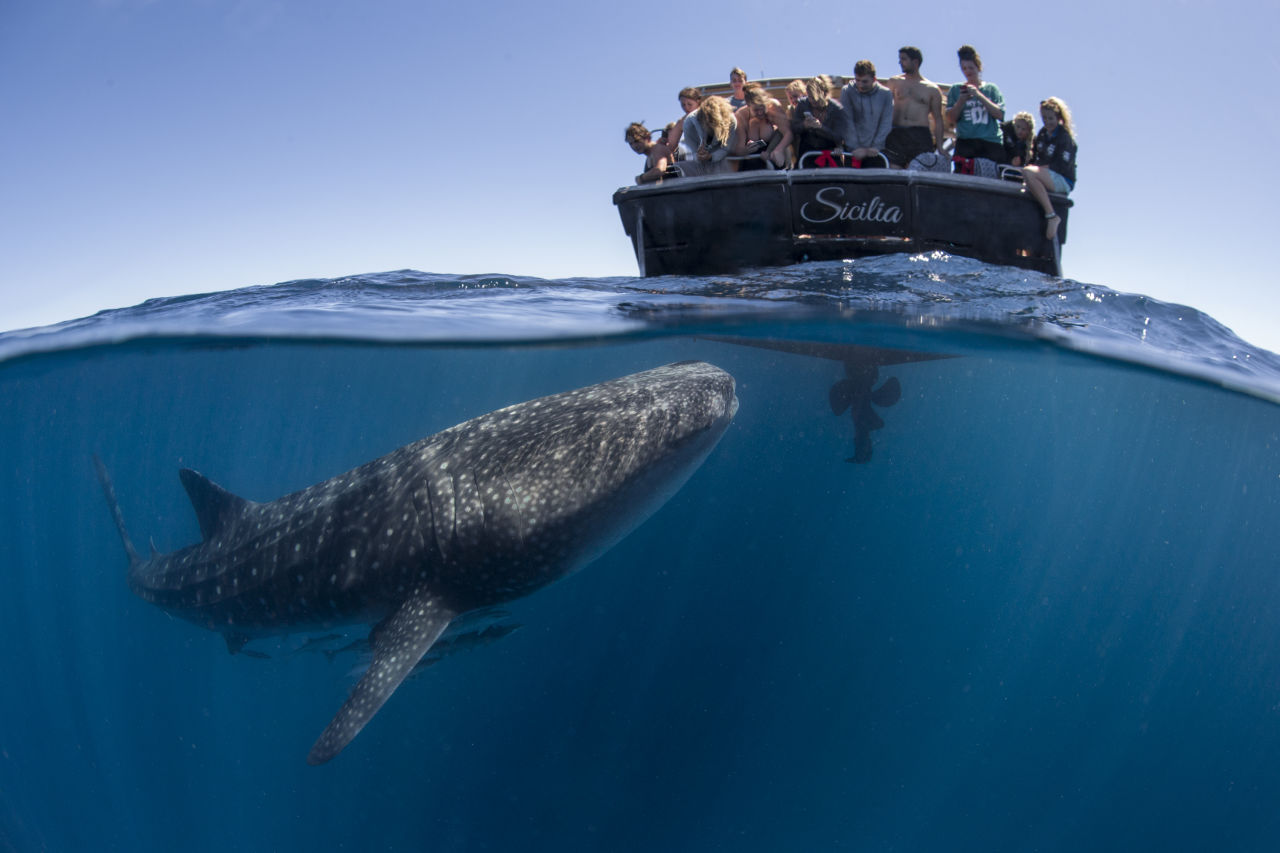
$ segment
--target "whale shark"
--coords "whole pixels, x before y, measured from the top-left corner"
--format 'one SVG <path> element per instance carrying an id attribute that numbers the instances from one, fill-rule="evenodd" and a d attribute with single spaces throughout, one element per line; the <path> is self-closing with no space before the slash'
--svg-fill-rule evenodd
<path id="1" fill-rule="evenodd" d="M 141 557 L 131 542 L 106 465 L 95 456 L 96 469 L 129 563 L 128 582 L 134 594 L 172 614 L 223 635 L 233 654 L 255 637 L 368 623 L 372 663 L 309 751 L 309 764 L 329 762 L 351 742 L 458 616 L 523 597 L 587 565 L 647 519 L 685 483 L 719 441 L 739 407 L 733 377 L 705 362 L 681 362 L 499 409 L 414 442 L 338 476 L 268 502 L 255 502 L 231 493 L 190 468 L 178 472 L 198 520 L 202 541 L 175 551 Z"/>

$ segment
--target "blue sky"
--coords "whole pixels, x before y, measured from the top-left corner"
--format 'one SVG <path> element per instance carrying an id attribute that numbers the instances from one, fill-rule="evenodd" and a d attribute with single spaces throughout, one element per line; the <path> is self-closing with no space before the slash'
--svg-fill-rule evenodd
<path id="1" fill-rule="evenodd" d="M 954 48 L 973 42 L 1011 110 L 1031 109 L 1048 94 L 1065 98 L 1078 120 L 1081 161 L 1065 267 L 1070 278 L 1200 307 L 1258 345 L 1280 351 L 1280 297 L 1273 251 L 1279 119 L 1270 97 L 1280 69 L 1272 43 L 1280 22 L 1280 3 L 1053 3 L 1015 18 L 1007 4 L 974 13 L 943 3 L 890 4 L 878 22 L 873 8 L 811 2 L 734 4 L 732 15 L 697 23 L 698 9 L 673 5 L 656 20 L 644 5 L 601 2 L 527 3 L 331 2 L 323 0 L 0 0 L 0 291 L 0 330 L 49 323 L 159 296 L 403 268 L 442 273 L 501 273 L 547 277 L 633 275 L 637 269 L 609 196 L 639 171 L 640 160 L 621 140 L 628 121 L 662 124 L 678 116 L 676 93 L 682 86 L 722 80 L 734 64 L 757 76 L 849 75 L 855 60 L 870 57 L 882 72 L 896 72 L 896 49 L 906 43 L 923 48 L 925 76 L 944 83 L 959 80 Z"/>

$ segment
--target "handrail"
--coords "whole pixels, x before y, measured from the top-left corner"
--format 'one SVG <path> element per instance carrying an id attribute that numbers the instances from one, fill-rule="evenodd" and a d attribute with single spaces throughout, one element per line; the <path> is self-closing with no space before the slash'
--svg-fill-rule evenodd
<path id="1" fill-rule="evenodd" d="M 742 155 L 731 155 L 725 158 L 730 161 L 739 162 L 755 159 L 763 160 L 770 169 L 777 170 L 786 167 L 779 167 L 767 156 L 769 151 L 760 151 L 752 154 Z"/>
<path id="2" fill-rule="evenodd" d="M 746 155 L 730 155 L 725 157 L 724 160 L 734 162 L 739 162 L 752 159 L 758 159 L 762 160 L 766 163 L 770 170 L 781 170 L 786 167 L 778 167 L 766 155 L 767 152 L 758 152 L 758 153 Z M 688 162 L 698 162 L 700 161 L 686 159 L 682 160 L 676 160 L 671 163 L 669 167 L 673 167 L 680 177 L 689 177 L 684 170 L 683 163 Z"/>
<path id="3" fill-rule="evenodd" d="M 820 156 L 828 152 L 824 151 L 810 151 L 802 155 L 796 168 L 802 169 L 811 168 L 805 165 L 805 161 L 812 156 Z M 889 162 L 886 156 L 882 153 L 878 153 L 876 156 L 884 163 L 883 167 L 870 166 L 872 167 L 863 166 L 863 168 L 890 168 Z M 830 153 L 836 156 L 847 157 L 851 156 L 849 152 L 842 148 L 840 149 L 831 149 Z"/>
<path id="4" fill-rule="evenodd" d="M 797 163 L 797 169 L 816 168 L 805 165 L 807 159 L 811 157 L 819 157 L 825 155 L 830 155 L 843 157 L 846 153 L 841 149 L 830 149 L 826 150 L 816 150 L 807 152 L 800 157 Z"/>
<path id="5" fill-rule="evenodd" d="M 877 166 L 867 166 L 866 163 L 867 158 L 863 158 L 863 164 L 862 168 L 890 168 L 890 163 L 887 157 L 883 152 L 879 152 L 870 159 L 878 158 L 885 164 L 881 167 Z"/>

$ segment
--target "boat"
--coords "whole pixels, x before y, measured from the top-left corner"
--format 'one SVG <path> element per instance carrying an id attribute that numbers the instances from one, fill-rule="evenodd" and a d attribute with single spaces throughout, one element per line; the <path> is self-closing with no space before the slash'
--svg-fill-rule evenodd
<path id="1" fill-rule="evenodd" d="M 1045 240 L 1041 210 L 1023 190 L 1019 171 L 1005 166 L 999 178 L 925 171 L 836 167 L 786 170 L 762 170 L 671 178 L 658 183 L 619 188 L 612 196 L 643 276 L 729 274 L 748 268 L 903 253 L 943 252 L 1062 276 L 1061 247 L 1066 241 L 1071 200 L 1063 195 L 1049 194 L 1061 222 L 1055 240 Z M 790 78 L 759 80 L 777 98 Z M 723 94 L 717 86 L 702 87 L 705 94 Z"/>

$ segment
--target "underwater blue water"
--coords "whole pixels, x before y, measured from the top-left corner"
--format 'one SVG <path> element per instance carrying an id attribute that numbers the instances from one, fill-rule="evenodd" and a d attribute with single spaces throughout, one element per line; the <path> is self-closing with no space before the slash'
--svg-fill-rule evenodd
<path id="1" fill-rule="evenodd" d="M 548 281 L 399 272 L 161 300 L 52 327 L 0 334 L 0 634 L 6 688 L 0 706 L 0 850 L 998 850 L 1275 850 L 1280 828 L 1280 362 L 1193 309 L 1074 282 L 940 255 L 794 267 L 733 277 Z M 358 657 L 303 650 L 304 636 L 250 645 L 270 658 L 230 655 L 222 638 L 134 598 L 124 581 L 127 562 L 90 463 L 95 452 L 108 463 L 134 541 L 171 551 L 201 538 L 176 470 L 192 466 L 239 495 L 264 501 L 307 486 L 473 416 L 522 401 L 683 359 L 706 359 L 735 375 L 741 408 L 717 449 L 661 511 L 588 568 L 506 608 L 515 632 L 447 657 L 403 685 L 351 745 L 329 765 L 308 767 L 305 754 L 353 686 Z M 764 342 L 903 349 L 942 358 L 879 367 L 878 384 L 896 376 L 902 399 L 881 408 L 870 461 L 855 464 L 852 419 L 832 414 L 828 391 L 844 374 L 840 360 L 748 345 Z"/>

